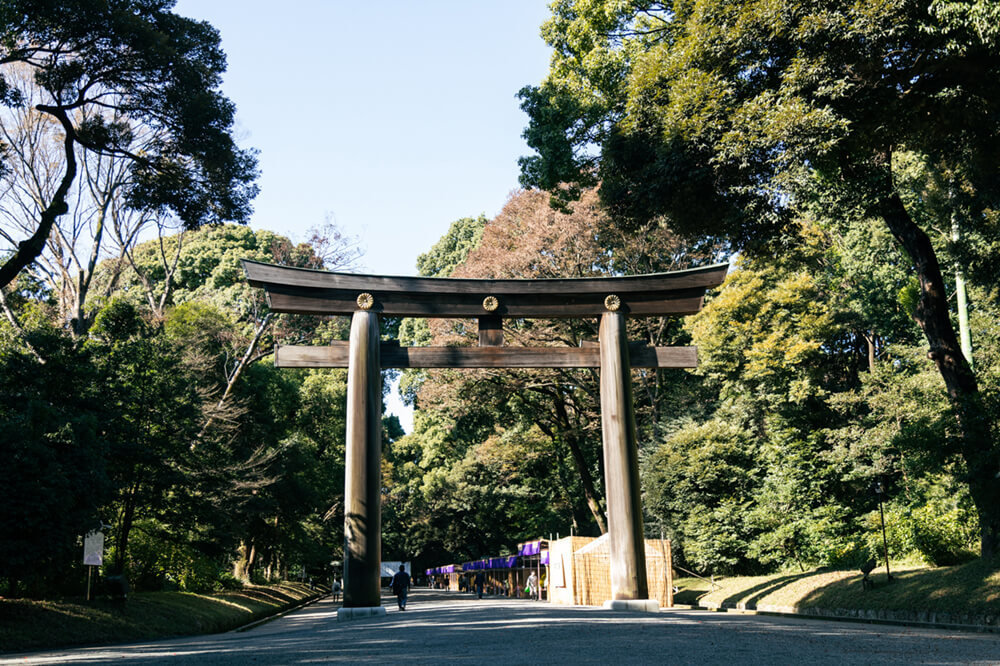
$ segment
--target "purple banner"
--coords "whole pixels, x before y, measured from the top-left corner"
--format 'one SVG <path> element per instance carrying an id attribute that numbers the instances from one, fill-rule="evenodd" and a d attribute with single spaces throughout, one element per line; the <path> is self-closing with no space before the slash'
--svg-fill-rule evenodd
<path id="1" fill-rule="evenodd" d="M 522 556 L 530 556 L 538 554 L 541 550 L 541 541 L 534 541 L 518 545 L 519 547 L 518 554 Z"/>

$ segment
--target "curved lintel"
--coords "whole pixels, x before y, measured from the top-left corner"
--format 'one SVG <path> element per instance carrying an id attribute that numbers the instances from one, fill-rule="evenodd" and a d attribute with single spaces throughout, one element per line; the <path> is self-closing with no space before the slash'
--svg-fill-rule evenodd
<path id="1" fill-rule="evenodd" d="M 242 260 L 249 284 L 266 289 L 271 309 L 277 312 L 304 314 L 352 314 L 363 305 L 383 314 L 398 316 L 438 317 L 470 317 L 493 316 L 522 318 L 541 317 L 549 318 L 598 316 L 608 311 L 609 304 L 630 316 L 682 315 L 695 313 L 701 308 L 705 290 L 720 285 L 728 269 L 728 263 L 676 272 L 620 277 L 539 279 L 481 279 L 381 276 L 341 273 L 288 267 Z"/>

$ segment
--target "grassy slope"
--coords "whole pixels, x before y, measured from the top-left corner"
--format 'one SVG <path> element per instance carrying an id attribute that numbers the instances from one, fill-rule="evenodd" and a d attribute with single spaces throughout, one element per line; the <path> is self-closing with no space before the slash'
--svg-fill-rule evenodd
<path id="1" fill-rule="evenodd" d="M 677 584 L 681 589 L 675 601 L 682 604 L 705 603 L 732 606 L 743 603 L 748 609 L 764 605 L 804 608 L 926 611 L 956 613 L 978 613 L 1000 615 L 1000 572 L 979 560 L 964 565 L 949 567 L 891 566 L 893 581 L 887 585 L 884 567 L 873 573 L 874 589 L 867 591 L 862 589 L 861 574 L 855 571 L 814 570 L 803 572 L 789 572 L 768 576 L 727 578 L 716 581 L 717 589 L 713 590 L 707 581 L 696 579 L 680 579 Z"/>
<path id="2" fill-rule="evenodd" d="M 15 652 L 72 645 L 96 645 L 154 639 L 170 636 L 218 632 L 232 629 L 259 618 L 265 617 L 318 595 L 303 584 L 285 583 L 280 585 L 263 587 L 249 587 L 241 591 L 204 595 L 175 592 L 134 593 L 124 605 L 102 599 L 88 603 L 81 600 L 44 601 L 0 599 L 0 652 Z"/>

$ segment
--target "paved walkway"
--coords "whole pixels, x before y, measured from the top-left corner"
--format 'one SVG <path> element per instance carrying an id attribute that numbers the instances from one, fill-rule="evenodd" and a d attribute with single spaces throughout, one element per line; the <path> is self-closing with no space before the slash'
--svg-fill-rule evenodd
<path id="1" fill-rule="evenodd" d="M 384 597 L 387 616 L 340 623 L 336 622 L 336 605 L 326 600 L 248 631 L 107 648 L 92 648 L 17 655 L 0 660 L 0 664 L 104 663 L 149 665 L 161 663 L 254 665 L 312 663 L 495 664 L 738 664 L 1000 664 L 1000 639 L 997 635 L 801 619 L 715 613 L 687 610 L 664 610 L 657 614 L 616 613 L 597 608 L 569 608 L 529 601 L 498 599 L 475 600 L 472 595 L 415 589 L 405 612 L 397 611 L 394 597 Z"/>

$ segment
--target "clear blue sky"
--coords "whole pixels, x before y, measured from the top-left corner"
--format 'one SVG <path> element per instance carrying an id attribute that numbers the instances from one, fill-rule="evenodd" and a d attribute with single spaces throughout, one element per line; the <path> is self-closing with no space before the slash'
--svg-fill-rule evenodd
<path id="1" fill-rule="evenodd" d="M 529 152 L 520 135 L 527 121 L 515 96 L 521 86 L 540 83 L 547 70 L 550 51 L 538 34 L 541 23 L 548 17 L 547 0 L 445 1 L 405 2 L 390 0 L 374 3 L 309 0 L 179 0 L 176 13 L 209 22 L 220 31 L 229 66 L 222 90 L 236 105 L 240 143 L 260 150 L 260 190 L 251 224 L 301 240 L 329 214 L 345 233 L 358 238 L 364 253 L 361 269 L 374 274 L 416 275 L 415 259 L 441 237 L 455 219 L 482 214 L 494 217 L 517 184 L 517 158 Z M 410 430 L 411 416 L 393 395 L 386 404 Z"/>
<path id="2" fill-rule="evenodd" d="M 364 270 L 380 274 L 416 274 L 415 262 L 459 217 L 496 214 L 517 182 L 517 158 L 529 152 L 520 135 L 527 122 L 515 96 L 521 86 L 539 83 L 547 70 L 549 51 L 538 32 L 548 14 L 546 0 L 383 2 L 224 0 L 180 0 L 175 12 L 208 21 L 220 31 L 228 62 L 223 91 L 236 105 L 241 143 L 259 149 L 262 175 L 252 224 L 301 239 L 329 213 L 344 231 L 359 238 L 365 251 Z"/>

